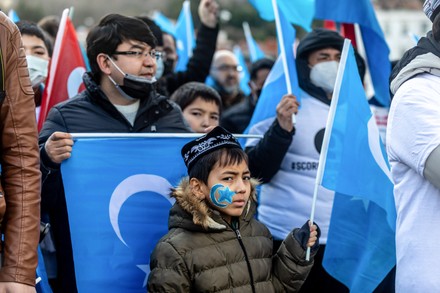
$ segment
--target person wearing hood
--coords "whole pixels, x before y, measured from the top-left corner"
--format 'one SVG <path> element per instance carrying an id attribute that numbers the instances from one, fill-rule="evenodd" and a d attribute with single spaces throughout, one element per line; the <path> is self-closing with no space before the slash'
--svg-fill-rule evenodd
<path id="1" fill-rule="evenodd" d="M 440 268 L 438 264 L 438 244 L 440 240 L 440 234 L 438 229 L 440 204 L 440 0 L 426 0 L 423 6 L 423 10 L 432 23 L 432 30 L 419 40 L 418 44 L 406 52 L 394 68 L 390 78 L 390 89 L 393 95 L 388 119 L 387 134 L 387 153 L 391 168 L 391 175 L 394 182 L 394 194 L 397 214 L 396 231 L 396 292 L 440 292 Z"/>
<path id="2" fill-rule="evenodd" d="M 169 231 L 157 244 L 150 258 L 150 271 L 147 288 L 148 292 L 259 292 L 263 293 L 280 292 L 297 292 L 306 278 L 313 264 L 313 257 L 318 247 L 320 231 L 316 224 L 311 225 L 307 222 L 299 229 L 295 229 L 289 233 L 276 254 L 272 255 L 272 237 L 265 225 L 255 219 L 254 215 L 256 208 L 256 180 L 251 178 L 247 156 L 234 136 L 223 128 L 218 126 L 205 135 L 190 142 L 183 146 L 181 153 L 189 173 L 170 194 L 177 200 L 170 211 L 169 222 Z M 305 261 L 306 250 L 310 246 L 312 259 Z"/>
<path id="3" fill-rule="evenodd" d="M 109 14 L 101 19 L 99 23 L 87 35 L 87 54 L 92 71 L 84 74 L 83 79 L 86 89 L 75 97 L 54 106 L 50 111 L 39 135 L 41 169 L 43 176 L 42 199 L 42 212 L 47 212 L 50 217 L 57 255 L 59 286 L 54 292 L 77 292 L 71 242 L 64 189 L 60 168 L 60 164 L 71 156 L 73 141 L 71 133 L 132 133 L 165 132 L 169 133 L 190 132 L 179 107 L 166 97 L 158 94 L 155 90 L 156 59 L 158 55 L 155 50 L 156 41 L 147 25 L 138 19 L 117 14 Z"/>
<path id="4" fill-rule="evenodd" d="M 274 237 L 274 248 L 278 247 L 293 226 L 299 225 L 303 218 L 309 218 L 311 210 L 320 153 L 332 95 L 338 69 L 344 38 L 334 31 L 319 28 L 308 33 L 300 42 L 297 48 L 296 61 L 299 84 L 301 91 L 301 106 L 294 95 L 284 95 L 276 108 L 276 116 L 262 121 L 251 128 L 249 134 L 264 135 L 262 139 L 253 138 L 246 141 L 246 151 L 249 156 L 249 167 L 253 176 L 262 180 L 262 184 L 257 218 L 267 225 Z M 308 278 L 300 292 L 348 292 L 348 288 L 328 274 L 322 266 L 322 261 L 329 227 L 334 195 L 332 191 L 319 186 L 315 214 L 316 220 L 321 226 L 321 247 L 315 258 L 315 264 Z M 356 53 L 359 72 L 362 78 L 365 73 L 365 66 L 362 58 Z M 292 114 L 296 114 L 296 125 L 292 121 Z"/>

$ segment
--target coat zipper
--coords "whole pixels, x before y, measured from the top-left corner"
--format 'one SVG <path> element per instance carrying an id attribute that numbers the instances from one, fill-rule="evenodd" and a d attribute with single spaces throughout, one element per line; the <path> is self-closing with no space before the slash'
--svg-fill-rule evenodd
<path id="1" fill-rule="evenodd" d="M 248 269 L 250 277 L 252 292 L 257 292 L 255 291 L 254 280 L 253 275 L 250 263 L 245 247 L 242 240 L 241 234 L 238 228 L 237 229 L 232 226 L 234 225 L 231 225 L 231 226 L 234 231 L 236 235 L 240 245 L 244 253 L 246 262 Z"/>

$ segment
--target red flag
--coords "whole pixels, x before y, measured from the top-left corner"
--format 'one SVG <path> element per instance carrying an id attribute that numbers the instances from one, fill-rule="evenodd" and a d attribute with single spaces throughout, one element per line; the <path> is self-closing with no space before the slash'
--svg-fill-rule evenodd
<path id="1" fill-rule="evenodd" d="M 337 23 L 331 20 L 324 20 L 324 28 L 335 31 L 339 31 L 340 34 L 344 37 L 350 39 L 354 48 L 357 48 L 357 44 L 356 37 L 355 29 L 353 24 L 345 23 Z"/>
<path id="2" fill-rule="evenodd" d="M 343 36 L 346 38 L 350 39 L 354 48 L 357 48 L 357 45 L 356 36 L 354 24 L 347 23 L 343 23 Z"/>
<path id="3" fill-rule="evenodd" d="M 74 26 L 68 16 L 68 8 L 63 13 L 60 24 L 55 43 L 53 55 L 49 67 L 49 71 L 45 89 L 43 94 L 40 113 L 38 121 L 38 129 L 41 130 L 43 124 L 51 107 L 74 96 L 85 88 L 82 79 L 86 66 L 81 51 Z"/>
<path id="4" fill-rule="evenodd" d="M 323 27 L 329 30 L 337 31 L 336 23 L 334 21 L 330 20 L 324 20 L 324 22 Z"/>

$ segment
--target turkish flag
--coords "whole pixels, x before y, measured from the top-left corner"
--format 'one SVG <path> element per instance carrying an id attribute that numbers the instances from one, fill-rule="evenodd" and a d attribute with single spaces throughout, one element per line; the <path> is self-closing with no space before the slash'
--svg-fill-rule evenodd
<path id="1" fill-rule="evenodd" d="M 74 96 L 81 91 L 85 89 L 82 79 L 86 67 L 78 41 L 75 29 L 68 15 L 68 8 L 63 13 L 55 42 L 54 50 L 52 58 L 50 62 L 48 77 L 42 99 L 40 113 L 38 119 L 38 130 L 42 130 L 41 129 L 49 111 L 53 106 Z"/>

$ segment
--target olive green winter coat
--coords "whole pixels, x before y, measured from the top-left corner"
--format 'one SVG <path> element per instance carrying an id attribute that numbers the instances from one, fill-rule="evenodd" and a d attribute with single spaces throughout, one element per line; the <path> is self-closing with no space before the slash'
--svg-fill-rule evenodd
<path id="1" fill-rule="evenodd" d="M 278 292 L 295 292 L 299 290 L 313 265 L 313 261 L 305 261 L 305 251 L 293 236 L 295 232 L 289 234 L 276 255 L 272 257 L 272 237 L 268 229 L 253 217 L 256 209 L 255 198 L 255 182 L 252 186 L 252 198 L 238 221 L 238 229 L 234 229 L 222 218 L 218 212 L 209 208 L 205 201 L 200 201 L 190 192 L 188 180 L 184 179 L 171 195 L 177 200 L 170 212 L 169 221 L 169 232 L 160 240 L 151 256 L 150 266 L 151 270 L 148 282 L 148 292 L 259 292 L 263 293 Z"/>

